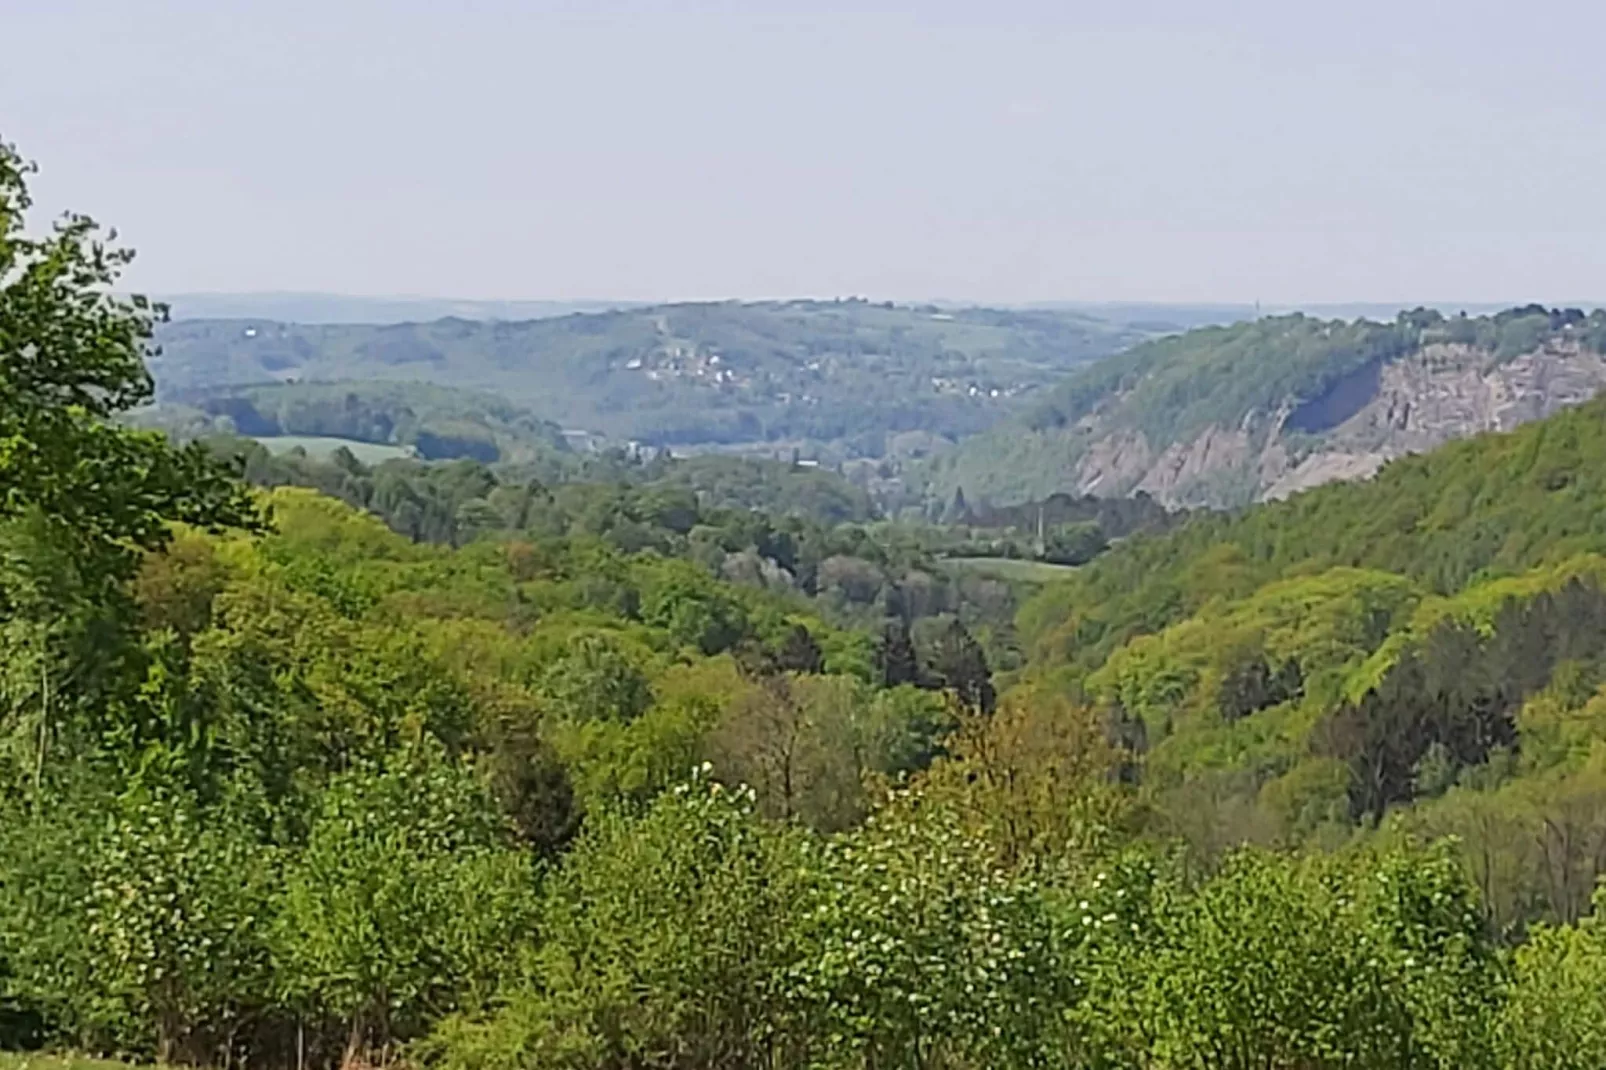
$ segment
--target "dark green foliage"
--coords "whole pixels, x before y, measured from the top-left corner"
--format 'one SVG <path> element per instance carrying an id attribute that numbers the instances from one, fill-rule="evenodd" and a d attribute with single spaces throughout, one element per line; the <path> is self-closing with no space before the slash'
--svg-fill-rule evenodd
<path id="1" fill-rule="evenodd" d="M 1590 665 L 1592 677 L 1600 677 L 1606 652 L 1606 592 L 1574 579 L 1554 594 L 1545 591 L 1528 601 L 1509 600 L 1494 617 L 1493 634 L 1487 638 L 1465 625 L 1450 621 L 1434 629 L 1418 649 L 1404 653 L 1374 690 L 1333 712 L 1322 734 L 1328 753 L 1349 763 L 1351 813 L 1379 822 L 1388 806 L 1410 800 L 1423 790 L 1423 762 L 1431 757 L 1439 770 L 1433 786 L 1442 792 L 1462 769 L 1484 763 L 1495 749 L 1512 749 L 1517 743 L 1516 713 L 1525 699 L 1549 684 L 1558 664 Z"/>
<path id="2" fill-rule="evenodd" d="M 421 541 L 464 543 L 481 534 L 507 530 L 535 530 L 556 535 L 574 526 L 599 534 L 637 530 L 649 544 L 666 536 L 685 536 L 709 516 L 719 523 L 735 520 L 719 514 L 755 509 L 824 526 L 870 521 L 876 514 L 867 494 L 832 473 L 769 462 L 710 457 L 636 464 L 617 458 L 558 455 L 568 459 L 555 466 L 536 463 L 492 467 L 470 458 L 435 465 L 397 459 L 369 466 L 339 449 L 323 461 L 295 453 L 276 456 L 257 444 L 225 436 L 206 439 L 209 449 L 240 464 L 245 480 L 260 486 L 306 485 L 381 515 L 395 530 Z"/>
<path id="3" fill-rule="evenodd" d="M 1284 398 L 1311 398 L 1354 369 L 1399 358 L 1419 344 L 1418 334 L 1408 325 L 1361 321 L 1351 324 L 1334 323 L 1295 314 L 1226 327 L 1209 327 L 1147 344 L 1125 356 L 1121 380 L 1133 384 L 1121 407 L 1121 424 L 1143 433 L 1152 443 L 1184 440 L 1211 424 L 1235 426 L 1247 412 L 1268 410 Z M 1083 416 L 1100 396 L 1075 381 L 1059 389 L 1026 419 L 1029 427 L 1064 426 Z M 1100 382 L 1092 368 L 1084 376 L 1091 382 Z"/>
<path id="4" fill-rule="evenodd" d="M 1042 500 L 1009 506 L 982 505 L 970 508 L 967 524 L 980 528 L 1011 528 L 1026 532 L 1035 531 L 1040 525 L 1049 528 L 1095 524 L 1111 539 L 1120 538 L 1138 531 L 1161 529 L 1181 519 L 1185 514 L 1168 511 L 1146 494 L 1140 493 L 1128 498 L 1112 498 L 1056 493 Z"/>
<path id="5" fill-rule="evenodd" d="M 1141 720 L 1147 747 L 1131 772 L 1151 795 L 1165 827 L 1186 837 L 1203 859 L 1242 841 L 1333 845 L 1355 835 L 1356 824 L 1388 836 L 1390 813 L 1427 832 L 1461 834 L 1494 918 L 1515 931 L 1533 918 L 1575 919 L 1601 866 L 1588 830 L 1598 821 L 1600 708 L 1595 696 L 1606 654 L 1606 616 L 1599 591 L 1606 499 L 1606 408 L 1596 400 L 1508 434 L 1486 436 L 1392 463 L 1369 483 L 1326 487 L 1235 515 L 1194 515 L 1164 534 L 1134 536 L 1036 596 L 1019 617 L 1032 654 L 1026 676 L 1060 687 L 1083 688 L 1121 724 Z M 1277 679 L 1292 660 L 1300 676 Z"/>
<path id="6" fill-rule="evenodd" d="M 797 624 L 789 630 L 776 653 L 776 666 L 779 671 L 810 674 L 817 674 L 824 671 L 824 654 L 805 625 Z"/>
<path id="7" fill-rule="evenodd" d="M 804 674 L 818 674 L 824 671 L 824 654 L 805 625 L 796 624 L 787 630 L 780 642 L 774 646 L 750 642 L 742 645 L 735 653 L 738 666 L 744 674 L 752 678 L 763 678 L 785 673 Z"/>
<path id="8" fill-rule="evenodd" d="M 950 692 L 970 711 L 991 714 L 996 704 L 996 695 L 984 651 L 958 619 L 950 619 L 933 636 L 925 652 L 925 676 L 936 685 Z"/>
<path id="9" fill-rule="evenodd" d="M 550 664 L 541 678 L 539 690 L 553 713 L 572 721 L 609 720 L 620 723 L 633 721 L 647 710 L 653 700 L 650 681 L 631 655 L 616 641 L 606 636 L 581 634 L 571 639 L 569 649 Z"/>
<path id="10" fill-rule="evenodd" d="M 689 562 L 668 562 L 642 594 L 641 619 L 649 625 L 663 629 L 678 642 L 710 656 L 733 648 L 747 631 L 744 608 L 718 584 Z"/>
<path id="11" fill-rule="evenodd" d="M 502 813 L 506 816 L 519 840 L 544 858 L 556 854 L 569 843 L 578 830 L 582 814 L 567 770 L 549 742 L 542 737 L 537 725 L 521 724 L 510 717 L 490 730 L 484 764 L 489 786 Z"/>
<path id="12" fill-rule="evenodd" d="M 921 669 L 907 622 L 901 617 L 885 623 L 881 640 L 877 647 L 876 660 L 877 677 L 883 686 L 917 685 L 922 682 Z"/>
<path id="13" fill-rule="evenodd" d="M 1217 703 L 1223 717 L 1234 720 L 1278 704 L 1299 698 L 1303 691 L 1303 674 L 1297 661 L 1290 658 L 1274 671 L 1262 652 L 1252 652 L 1244 656 L 1228 669 L 1220 686 Z"/>
<path id="14" fill-rule="evenodd" d="M 350 458 L 320 462 L 297 456 L 279 457 L 233 440 L 213 440 L 213 448 L 242 458 L 244 477 L 263 486 L 305 485 L 380 515 L 391 528 L 417 541 L 460 544 L 515 535 L 540 541 L 596 537 L 625 552 L 652 551 L 697 562 L 713 575 L 748 586 L 815 597 L 815 604 L 839 623 L 869 626 L 888 611 L 924 617 L 953 612 L 987 634 L 993 655 L 1014 664 L 1012 619 L 1019 586 L 941 568 L 940 558 L 971 548 L 1014 554 L 1023 535 L 1007 528 L 950 530 L 923 524 L 859 524 L 873 514 L 867 496 L 835 476 L 812 469 L 718 457 L 653 462 L 621 470 L 627 478 L 608 483 L 562 482 L 552 485 L 468 460 L 431 464 L 394 460 L 370 468 Z M 1110 509 L 1110 522 L 1154 523 L 1152 502 L 1132 510 Z M 1104 515 L 1105 509 L 1087 502 L 1050 503 L 1060 513 Z M 1084 532 L 1088 545 L 1103 545 L 1103 533 Z"/>
<path id="15" fill-rule="evenodd" d="M 1081 565 L 1106 550 L 1113 541 L 1135 533 L 1163 531 L 1184 520 L 1186 513 L 1169 512 L 1143 493 L 1131 498 L 1104 498 L 1055 494 L 1040 502 L 998 508 L 986 506 L 944 510 L 942 525 L 906 525 L 907 537 L 935 553 L 954 558 L 980 557 L 1044 561 L 1052 564 Z"/>

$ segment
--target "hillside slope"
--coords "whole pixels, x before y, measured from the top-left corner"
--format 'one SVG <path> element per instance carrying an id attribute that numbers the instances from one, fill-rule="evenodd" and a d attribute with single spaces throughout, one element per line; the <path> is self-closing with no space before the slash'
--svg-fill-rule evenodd
<path id="1" fill-rule="evenodd" d="M 1427 591 L 1448 596 L 1480 577 L 1508 575 L 1587 552 L 1606 554 L 1606 398 L 1600 398 L 1508 433 L 1481 435 L 1388 463 L 1372 481 L 1331 484 L 1283 501 L 1264 503 L 1237 514 L 1197 512 L 1173 532 L 1133 537 L 1078 571 L 1073 580 L 1050 591 L 1028 614 L 1026 633 L 1045 645 L 1044 658 L 1091 664 L 1130 636 L 1159 630 L 1219 600 L 1247 597 L 1268 583 L 1339 567 L 1368 568 L 1406 576 Z"/>
<path id="2" fill-rule="evenodd" d="M 167 325 L 160 336 L 163 352 L 151 364 L 163 398 L 199 389 L 289 380 L 417 380 L 492 391 L 566 426 L 659 445 L 835 443 L 841 456 L 880 456 L 898 446 L 889 439 L 908 431 L 919 441 L 980 432 L 1070 369 L 1154 336 L 1159 325 L 1127 327 L 1069 311 L 944 310 L 881 305 L 854 300 L 672 305 L 515 322 L 479 322 L 456 319 L 385 325 L 302 325 L 251 320 L 181 321 Z"/>
<path id="3" fill-rule="evenodd" d="M 1372 481 L 1331 485 L 1236 514 L 1197 514 L 1169 533 L 1133 536 L 1036 596 L 1018 615 L 1031 683 L 1095 704 L 1127 747 L 1161 824 L 1208 857 L 1241 841 L 1334 845 L 1393 828 L 1460 835 L 1494 921 L 1515 924 L 1536 916 L 1577 917 L 1606 861 L 1606 415 L 1604 397 L 1509 432 L 1481 435 L 1386 464 Z"/>
<path id="4" fill-rule="evenodd" d="M 1488 317 L 1448 319 L 1431 310 L 1403 313 L 1393 323 L 1323 321 L 1298 314 L 1225 327 L 1210 327 L 1151 342 L 1075 373 L 1028 412 L 933 462 L 931 496 L 944 501 L 961 488 L 971 500 L 1018 501 L 1059 491 L 1117 496 L 1143 491 L 1169 505 L 1235 506 L 1296 492 L 1328 481 L 1369 476 L 1387 460 L 1486 430 L 1505 430 L 1590 398 L 1606 383 L 1606 312 L 1550 311 L 1533 305 Z"/>
<path id="5" fill-rule="evenodd" d="M 219 433 L 266 439 L 288 436 L 324 436 L 356 442 L 409 447 L 422 459 L 474 458 L 483 461 L 531 462 L 572 451 L 560 428 L 493 394 L 413 382 L 367 381 L 286 383 L 170 393 L 168 401 L 131 415 L 133 422 L 191 439 Z"/>

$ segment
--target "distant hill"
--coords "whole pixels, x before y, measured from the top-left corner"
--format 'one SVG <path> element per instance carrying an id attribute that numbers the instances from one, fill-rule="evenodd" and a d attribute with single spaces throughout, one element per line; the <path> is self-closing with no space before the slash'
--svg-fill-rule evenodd
<path id="1" fill-rule="evenodd" d="M 362 382 L 299 383 L 175 391 L 158 406 L 134 414 L 135 421 L 191 439 L 219 433 L 262 439 L 311 436 L 409 448 L 422 459 L 471 458 L 485 462 L 527 463 L 571 450 L 559 427 L 495 395 L 419 383 L 368 381 Z"/>
<path id="2" fill-rule="evenodd" d="M 1207 327 L 1153 341 L 1073 373 L 1019 416 L 941 456 L 931 467 L 928 494 L 938 504 L 962 490 L 971 501 L 1018 502 L 1058 492 L 1119 496 L 1142 491 L 1169 505 L 1233 507 L 1339 479 L 1365 477 L 1390 458 L 1482 431 L 1507 429 L 1592 397 L 1606 382 L 1606 311 L 1552 310 L 1529 305 L 1490 316 L 1449 318 L 1427 309 L 1401 314 L 1391 322 L 1323 320 L 1296 313 L 1228 326 Z"/>
<path id="3" fill-rule="evenodd" d="M 669 305 L 511 322 L 453 318 L 387 325 L 299 324 L 255 319 L 181 320 L 163 327 L 153 369 L 163 401 L 222 387 L 291 381 L 410 380 L 483 390 L 528 407 L 541 418 L 627 440 L 674 446 L 765 444 L 835 459 L 915 452 L 985 429 L 1072 369 L 1155 336 L 1159 328 L 1124 326 L 1078 312 L 911 307 L 848 300 Z"/>

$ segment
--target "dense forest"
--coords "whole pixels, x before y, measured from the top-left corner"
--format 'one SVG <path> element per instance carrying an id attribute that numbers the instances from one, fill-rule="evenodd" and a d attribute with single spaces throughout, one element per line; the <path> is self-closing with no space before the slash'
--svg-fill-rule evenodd
<path id="1" fill-rule="evenodd" d="M 1517 930 L 1536 918 L 1569 920 L 1586 911 L 1595 878 L 1606 866 L 1599 834 L 1606 808 L 1598 711 L 1606 650 L 1602 586 L 1606 579 L 1606 401 L 1596 401 L 1505 435 L 1484 436 L 1392 463 L 1371 483 L 1329 486 L 1239 515 L 1201 514 L 1165 534 L 1135 536 L 1033 599 L 1019 617 L 1032 675 L 1041 685 L 1082 696 L 1121 724 L 1144 758 L 1145 791 L 1162 822 L 1206 857 L 1240 841 L 1307 846 L 1340 844 L 1398 814 L 1400 828 L 1459 836 L 1492 923 Z"/>
<path id="2" fill-rule="evenodd" d="M 1155 518 L 1141 501 L 1111 513 L 1067 497 L 1015 514 L 951 503 L 956 529 L 925 536 L 808 516 L 811 508 L 732 508 L 751 468 L 722 470 L 729 499 L 709 498 L 713 475 L 550 485 L 512 480 L 476 461 L 360 463 L 168 437 L 118 421 L 152 396 L 147 358 L 160 309 L 111 295 L 128 255 L 76 215 L 41 238 L 27 231 L 27 167 L 7 148 L 0 153 L 0 1050 L 69 1049 L 196 1066 L 675 1067 L 1494 1068 L 1587 1068 L 1606 1064 L 1606 934 L 1592 909 L 1605 853 L 1600 708 L 1606 647 L 1603 405 L 1389 466 L 1375 483 L 1333 487 L 1241 514 Z M 914 630 L 907 555 L 940 553 L 923 539 L 1034 538 L 1091 521 L 1124 533 L 1020 611 L 1031 660 L 1000 680 L 958 609 Z M 832 603 L 828 564 L 886 561 L 870 601 Z"/>
<path id="3" fill-rule="evenodd" d="M 276 455 L 250 440 L 214 435 L 200 442 L 216 456 L 229 461 L 254 487 L 308 487 L 372 513 L 409 540 L 461 546 L 485 538 L 589 538 L 626 553 L 650 552 L 696 563 L 714 577 L 739 585 L 801 597 L 832 623 L 923 645 L 956 621 L 980 642 L 993 669 L 1012 672 L 1022 661 L 1013 621 L 1022 599 L 1044 580 L 1031 574 L 1001 576 L 989 566 L 1001 563 L 1081 564 L 1133 532 L 1161 530 L 1180 519 L 1149 501 L 1059 497 L 1014 510 L 970 510 L 959 503 L 943 523 L 883 520 L 865 492 L 822 468 L 717 455 L 633 462 L 621 457 L 588 457 L 581 467 L 394 460 L 367 466 L 341 448 L 325 459 L 297 451 Z"/>

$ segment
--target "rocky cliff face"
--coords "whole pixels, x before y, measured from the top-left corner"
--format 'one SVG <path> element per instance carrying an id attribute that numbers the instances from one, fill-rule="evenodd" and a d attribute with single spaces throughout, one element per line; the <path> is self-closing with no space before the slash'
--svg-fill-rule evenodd
<path id="1" fill-rule="evenodd" d="M 1107 426 L 1102 409 L 1082 418 L 1076 429 L 1089 443 L 1076 462 L 1072 481 L 1077 492 L 1111 495 L 1145 492 L 1170 506 L 1225 506 L 1284 496 L 1325 482 L 1368 477 L 1390 459 L 1484 431 L 1505 430 L 1591 398 L 1606 385 L 1606 359 L 1573 343 L 1553 342 L 1509 360 L 1497 361 L 1491 352 L 1468 345 L 1433 344 L 1403 359 L 1367 368 L 1330 389 L 1327 395 L 1271 412 L 1250 413 L 1238 427 L 1210 426 L 1189 441 L 1155 447 L 1140 432 Z"/>

